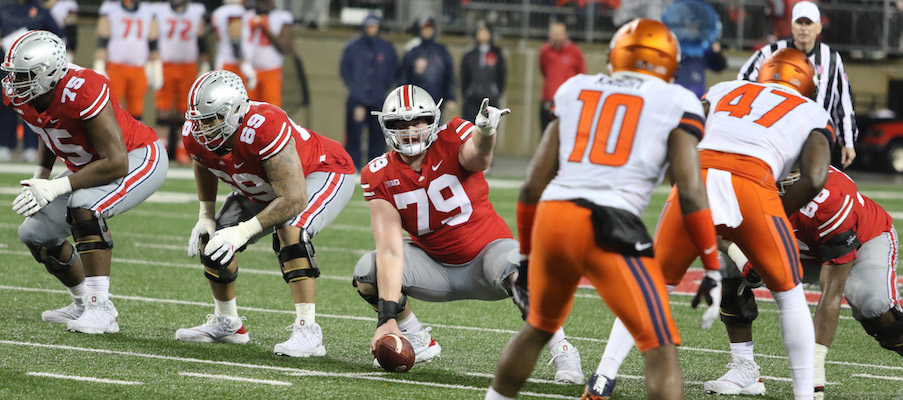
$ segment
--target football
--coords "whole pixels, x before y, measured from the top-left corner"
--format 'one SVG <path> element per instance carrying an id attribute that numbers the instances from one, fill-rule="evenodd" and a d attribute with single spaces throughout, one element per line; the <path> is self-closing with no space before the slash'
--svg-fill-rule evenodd
<path id="1" fill-rule="evenodd" d="M 415 355 L 413 347 L 407 339 L 394 334 L 388 334 L 377 340 L 373 353 L 378 362 L 386 371 L 402 373 L 409 371 L 414 366 L 415 360 Z"/>

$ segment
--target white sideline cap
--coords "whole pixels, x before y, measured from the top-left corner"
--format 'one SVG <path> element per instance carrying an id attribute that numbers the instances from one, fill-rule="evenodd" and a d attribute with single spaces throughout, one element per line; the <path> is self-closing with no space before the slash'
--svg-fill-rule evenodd
<path id="1" fill-rule="evenodd" d="M 793 7 L 792 14 L 792 21 L 795 22 L 802 18 L 806 18 L 813 22 L 821 23 L 819 8 L 813 2 L 807 1 L 803 1 L 798 3 Z"/>

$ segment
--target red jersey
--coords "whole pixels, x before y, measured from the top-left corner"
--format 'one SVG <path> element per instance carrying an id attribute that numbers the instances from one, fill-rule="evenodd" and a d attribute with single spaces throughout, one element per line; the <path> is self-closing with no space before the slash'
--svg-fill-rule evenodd
<path id="1" fill-rule="evenodd" d="M 797 238 L 801 243 L 800 250 L 803 255 L 817 260 L 823 263 L 843 264 L 856 259 L 856 249 L 833 258 L 826 259 L 818 252 L 821 246 L 836 236 L 853 231 L 862 244 L 892 229 L 892 219 L 884 209 L 867 197 L 860 194 L 855 184 L 846 174 L 831 166 L 825 187 L 813 200 L 790 217 Z"/>
<path id="2" fill-rule="evenodd" d="M 53 100 L 48 109 L 40 113 L 36 111 L 31 102 L 18 106 L 12 106 L 5 92 L 3 96 L 4 103 L 14 109 L 52 152 L 61 158 L 70 170 L 77 171 L 89 163 L 100 158 L 84 129 L 84 122 L 93 119 L 108 105 L 113 109 L 114 115 L 121 130 L 127 151 L 131 151 L 154 143 L 158 139 L 154 130 L 138 121 L 121 108 L 116 96 L 110 96 L 110 80 L 92 70 L 69 64 L 69 71 L 58 83 L 53 92 Z"/>
<path id="3" fill-rule="evenodd" d="M 232 151 L 224 156 L 220 157 L 197 142 L 190 132 L 191 122 L 187 122 L 183 125 L 182 138 L 185 149 L 193 159 L 200 163 L 221 180 L 231 186 L 233 190 L 259 202 L 268 203 L 277 197 L 264 168 L 263 162 L 281 151 L 293 138 L 305 176 L 317 171 L 351 174 L 355 172 L 351 158 L 339 143 L 296 125 L 281 108 L 262 102 L 252 102 L 245 117 L 234 133 L 237 137 Z"/>
<path id="4" fill-rule="evenodd" d="M 413 241 L 437 261 L 448 264 L 462 264 L 472 260 L 492 241 L 503 238 L 513 238 L 512 233 L 503 219 L 497 214 L 488 198 L 489 188 L 482 172 L 472 172 L 463 168 L 458 161 L 459 149 L 476 127 L 470 122 L 454 117 L 451 121 L 440 127 L 437 139 L 428 149 L 422 164 L 422 170 L 419 174 L 403 161 L 398 153 L 393 150 L 371 161 L 361 172 L 361 183 L 366 200 L 383 199 L 394 205 L 400 214 L 403 229 L 409 233 Z"/>

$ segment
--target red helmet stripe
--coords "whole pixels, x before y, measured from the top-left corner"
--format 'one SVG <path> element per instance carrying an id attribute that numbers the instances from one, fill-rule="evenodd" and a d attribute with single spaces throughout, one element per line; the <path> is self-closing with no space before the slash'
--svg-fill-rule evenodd
<path id="1" fill-rule="evenodd" d="M 36 30 L 34 30 L 22 35 L 17 39 L 16 40 L 10 48 L 9 52 L 7 54 L 6 62 L 11 64 L 12 60 L 12 56 L 17 46 L 22 40 L 31 35 L 40 32 Z"/>
<path id="2" fill-rule="evenodd" d="M 411 100 L 413 96 L 412 95 L 413 90 L 412 89 L 412 85 L 407 85 L 402 89 L 403 95 L 403 106 L 409 109 L 412 107 Z"/>
<path id="3" fill-rule="evenodd" d="M 190 98 L 189 104 L 197 104 L 197 97 L 199 92 L 199 88 L 204 80 L 210 75 L 217 71 L 210 71 L 197 80 L 191 89 Z"/>

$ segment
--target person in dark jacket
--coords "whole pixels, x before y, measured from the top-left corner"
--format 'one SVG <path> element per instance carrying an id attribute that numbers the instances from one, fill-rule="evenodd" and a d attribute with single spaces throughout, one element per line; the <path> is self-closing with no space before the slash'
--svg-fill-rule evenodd
<path id="1" fill-rule="evenodd" d="M 351 156 L 358 170 L 370 160 L 385 153 L 385 139 L 376 116 L 369 114 L 373 110 L 380 110 L 386 94 L 393 87 L 398 62 L 396 51 L 392 43 L 380 37 L 380 17 L 370 13 L 364 20 L 361 35 L 350 41 L 343 53 L 340 64 L 341 76 L 350 93 L 346 103 L 346 132 L 345 149 Z M 368 128 L 367 159 L 362 159 L 362 134 L 365 124 Z"/>
<path id="2" fill-rule="evenodd" d="M 43 8 L 37 0 L 16 0 L 0 5 L 0 40 L 2 40 L 2 55 L 5 59 L 6 53 L 18 37 L 30 30 L 47 30 L 59 36 L 64 34 L 47 9 Z M 18 116 L 11 107 L 0 103 L 0 161 L 11 161 L 13 151 L 17 146 L 17 130 L 19 123 Z M 36 160 L 38 144 L 38 136 L 32 133 L 27 125 L 22 124 L 24 129 L 24 146 L 22 155 L 25 161 L 32 162 Z"/>
<path id="3" fill-rule="evenodd" d="M 475 33 L 475 44 L 473 48 L 463 55 L 461 62 L 462 114 L 463 118 L 473 118 L 477 114 L 483 98 L 489 98 L 490 104 L 500 104 L 499 100 L 503 93 L 506 85 L 507 68 L 505 59 L 500 48 L 493 43 L 491 29 L 485 22 L 480 22 Z"/>
<path id="4" fill-rule="evenodd" d="M 446 46 L 435 41 L 436 23 L 434 18 L 426 16 L 418 20 L 420 43 L 411 49 L 404 55 L 399 72 L 399 81 L 400 85 L 411 84 L 420 87 L 432 95 L 434 101 L 438 104 L 440 99 L 444 100 L 439 108 L 450 115 L 454 114 L 456 107 L 454 65 L 450 54 Z"/>

